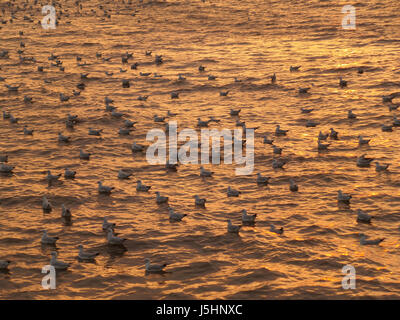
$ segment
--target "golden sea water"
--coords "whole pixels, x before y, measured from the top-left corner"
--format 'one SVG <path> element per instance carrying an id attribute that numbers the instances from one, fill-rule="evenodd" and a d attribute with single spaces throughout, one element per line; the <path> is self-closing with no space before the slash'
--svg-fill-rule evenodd
<path id="1" fill-rule="evenodd" d="M 400 20 L 397 0 L 348 2 L 328 0 L 266 1 L 209 0 L 163 1 L 82 1 L 82 10 L 71 0 L 54 3 L 59 23 L 55 30 L 43 30 L 41 7 L 49 3 L 18 0 L 0 4 L 1 17 L 0 50 L 9 50 L 9 59 L 0 58 L 0 76 L 5 78 L 0 89 L 0 111 L 7 110 L 20 119 L 18 125 L 0 119 L 0 154 L 9 154 L 9 163 L 16 166 L 13 176 L 0 176 L 0 259 L 12 260 L 8 272 L 0 272 L 0 299 L 273 299 L 400 298 L 399 235 L 400 216 L 399 131 L 381 132 L 381 124 L 390 124 L 397 111 L 389 111 L 381 96 L 399 91 Z M 164 124 L 154 123 L 153 114 L 165 115 L 168 110 L 175 112 L 179 129 L 196 127 L 198 117 L 206 120 L 210 115 L 222 121 L 209 127 L 235 129 L 236 118 L 229 115 L 230 108 L 241 108 L 240 119 L 250 127 L 259 126 L 255 138 L 255 167 L 253 175 L 235 176 L 235 164 L 204 165 L 215 172 L 212 178 L 199 178 L 199 165 L 181 165 L 176 173 L 166 172 L 163 165 L 149 165 L 144 154 L 132 154 L 130 147 L 133 141 L 148 145 L 145 133 L 154 128 L 164 128 Z M 57 289 L 42 289 L 42 267 L 50 263 L 50 249 L 39 244 L 43 229 L 60 237 L 56 247 L 61 260 L 73 263 L 68 271 L 57 273 Z M 283 148 L 282 157 L 289 161 L 284 170 L 272 170 L 272 147 L 263 143 L 263 135 L 273 133 L 277 124 L 290 131 L 286 137 L 275 138 L 274 144 Z M 125 252 L 108 248 L 101 226 L 104 215 L 117 224 L 116 232 L 127 239 Z M 104 96 L 113 97 L 115 106 L 129 119 L 139 122 L 129 137 L 117 135 L 124 120 L 113 119 L 104 107 Z M 243 227 L 239 236 L 226 233 L 226 219 L 240 225 L 242 208 L 257 216 L 256 225 Z M 357 168 L 355 159 L 363 153 L 391 166 L 389 173 L 376 173 L 374 168 Z M 167 206 L 156 205 L 154 191 L 169 197 L 171 206 L 178 212 L 189 214 L 179 223 L 169 223 Z M 320 130 L 327 132 L 331 127 L 339 132 L 339 141 L 331 140 L 328 152 L 318 153 L 317 137 Z M 66 166 L 78 172 L 76 178 L 48 186 L 45 178 L 47 170 L 61 174 Z M 356 30 L 342 30 L 342 7 L 349 4 L 356 7 Z M 342 267 L 351 264 L 356 270 L 356 290 L 342 289 Z M 94 263 L 81 263 L 76 260 L 79 244 L 101 253 Z M 165 275 L 145 275 L 144 258 L 156 263 L 168 262 Z M 359 233 L 386 238 L 379 246 L 360 246 Z M 355 211 L 358 207 L 376 217 L 370 225 L 357 223 Z M 339 207 L 336 199 L 339 188 L 353 196 L 350 207 Z M 79 115 L 82 122 L 72 130 L 65 129 L 66 113 Z M 116 188 L 110 196 L 99 196 L 97 190 L 98 179 Z M 63 203 L 72 210 L 72 225 L 64 225 L 60 217 Z M 257 171 L 272 177 L 269 187 L 259 187 L 255 182 Z M 44 194 L 54 206 L 53 213 L 44 214 L 40 203 Z M 61 71 L 47 59 L 52 53 L 59 55 L 66 70 Z M 117 180 L 117 171 L 123 168 L 134 172 L 130 180 Z M 138 178 L 152 187 L 149 193 L 135 192 Z M 206 209 L 194 207 L 194 194 L 207 198 Z M 243 192 L 238 198 L 228 198 L 225 191 L 229 185 Z M 57 143 L 57 132 L 70 136 L 73 142 L 66 145 Z M 358 148 L 358 134 L 372 139 L 368 147 Z M 101 137 L 88 136 L 88 127 L 105 129 Z M 20 63 L 18 49 L 38 61 Z M 289 191 L 288 178 L 294 178 L 299 187 L 297 194 Z M 79 160 L 79 148 L 92 153 L 90 161 Z M 270 223 L 285 229 L 281 237 L 269 231 Z M 8 92 L 4 84 L 23 84 L 17 93 Z M 72 93 L 81 80 L 86 87 L 76 98 Z M 128 64 L 122 64 L 121 57 L 126 52 L 134 53 Z M 33 136 L 25 136 L 22 131 L 24 124 L 35 130 Z M 308 118 L 320 122 L 316 128 L 305 128 Z M 159 73 L 161 78 L 139 76 L 139 72 Z M 346 114 L 350 108 L 359 117 L 349 122 Z M 310 95 L 298 95 L 299 87 L 310 87 Z M 163 65 L 153 64 L 156 53 L 164 57 Z M 340 75 L 349 83 L 342 90 L 338 85 Z M 315 109 L 311 114 L 300 114 L 300 107 Z M 71 96 L 69 102 L 60 102 L 59 93 Z M 300 72 L 288 72 L 291 65 L 301 65 Z M 130 79 L 131 88 L 122 88 L 122 79 Z M 33 104 L 24 103 L 24 94 L 33 97 Z M 111 60 L 106 62 L 96 57 L 96 51 Z M 275 72 L 278 82 L 273 86 L 269 78 Z M 138 95 L 149 95 L 148 101 L 137 101 Z M 169 98 L 172 91 L 181 93 L 179 99 Z M 85 66 L 77 66 L 76 56 L 81 56 Z M 188 80 L 177 82 L 178 74 L 183 74 Z M 129 69 L 133 62 L 139 62 L 138 70 Z M 80 73 L 90 73 L 87 80 L 80 79 Z M 222 98 L 218 92 L 230 90 L 228 96 Z M 206 80 L 211 73 L 218 78 L 214 81 Z M 38 64 L 44 66 L 44 73 L 37 72 Z M 198 65 L 206 66 L 205 72 L 198 72 Z M 145 50 L 152 50 L 152 56 L 145 56 Z M 360 66 L 366 72 L 357 74 Z"/>

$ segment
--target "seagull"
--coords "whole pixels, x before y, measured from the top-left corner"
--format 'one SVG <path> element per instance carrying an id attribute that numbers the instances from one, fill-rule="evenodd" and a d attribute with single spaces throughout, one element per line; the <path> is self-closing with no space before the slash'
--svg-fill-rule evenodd
<path id="1" fill-rule="evenodd" d="M 133 174 L 131 173 L 125 172 L 123 169 L 120 169 L 118 172 L 118 178 L 121 179 L 127 179 Z"/>
<path id="2" fill-rule="evenodd" d="M 360 234 L 360 244 L 363 245 L 379 245 L 385 238 L 376 239 L 372 240 L 367 240 L 367 238 L 369 237 L 364 234 Z"/>
<path id="3" fill-rule="evenodd" d="M 81 149 L 80 150 L 79 158 L 85 160 L 89 160 L 91 155 L 91 153 L 85 152 Z"/>
<path id="4" fill-rule="evenodd" d="M 201 65 L 198 67 L 199 72 L 200 71 L 201 72 L 205 71 L 205 67 Z"/>
<path id="5" fill-rule="evenodd" d="M 244 209 L 241 211 L 242 215 L 242 222 L 247 223 L 254 223 L 256 218 L 257 214 L 249 215 L 247 214 L 247 210 Z"/>
<path id="6" fill-rule="evenodd" d="M 197 126 L 200 127 L 208 127 L 208 126 L 211 121 L 212 120 L 202 121 L 199 117 L 198 120 L 197 118 L 198 122 Z"/>
<path id="7" fill-rule="evenodd" d="M 227 96 L 230 91 L 228 90 L 226 91 L 220 91 L 220 96 Z"/>
<path id="8" fill-rule="evenodd" d="M 271 177 L 267 176 L 262 176 L 261 173 L 257 173 L 257 178 L 256 180 L 257 184 L 262 185 L 266 185 L 268 184 Z"/>
<path id="9" fill-rule="evenodd" d="M 290 72 L 298 71 L 299 70 L 301 66 L 290 66 Z"/>
<path id="10" fill-rule="evenodd" d="M 111 117 L 112 116 L 116 118 L 120 118 L 123 117 L 124 114 L 121 112 L 117 112 L 114 108 L 111 113 Z"/>
<path id="11" fill-rule="evenodd" d="M 119 135 L 130 135 L 130 132 L 134 130 L 130 128 L 120 128 L 118 132 Z"/>
<path id="12" fill-rule="evenodd" d="M 206 170 L 202 165 L 200 168 L 200 176 L 203 177 L 211 177 L 214 173 L 214 172 Z"/>
<path id="13" fill-rule="evenodd" d="M 183 214 L 177 213 L 170 207 L 168 208 L 169 212 L 169 216 L 170 220 L 177 221 L 181 221 L 186 215 L 187 217 L 187 214 Z"/>
<path id="14" fill-rule="evenodd" d="M 3 119 L 9 119 L 11 115 L 11 113 L 9 112 L 3 111 Z"/>
<path id="15" fill-rule="evenodd" d="M 271 77 L 270 75 L 271 81 L 272 84 L 276 83 L 277 78 L 275 72 Z"/>
<path id="16" fill-rule="evenodd" d="M 267 135 L 266 137 L 265 135 L 264 138 L 263 143 L 266 144 L 272 144 L 274 140 L 272 139 L 268 139 Z"/>
<path id="17" fill-rule="evenodd" d="M 236 109 L 238 110 L 231 109 L 230 111 L 230 115 L 233 116 L 238 116 L 241 110 L 242 109 Z"/>
<path id="18" fill-rule="evenodd" d="M 6 162 L 4 163 L 8 162 L 8 155 L 0 155 L 0 162 Z"/>
<path id="19" fill-rule="evenodd" d="M 60 178 L 62 174 L 52 175 L 50 169 L 49 171 L 48 169 L 46 178 L 48 182 L 56 181 Z"/>
<path id="20" fill-rule="evenodd" d="M 13 86 L 6 84 L 5 85 L 8 89 L 10 91 L 14 91 L 14 92 L 18 91 L 18 90 L 20 86 L 21 85 L 17 86 Z"/>
<path id="21" fill-rule="evenodd" d="M 151 186 L 147 186 L 143 184 L 142 184 L 141 180 L 139 180 L 137 181 L 137 185 L 136 189 L 137 191 L 146 192 L 150 190 L 151 188 Z"/>
<path id="22" fill-rule="evenodd" d="M 384 124 L 381 126 L 382 132 L 391 132 L 393 131 L 392 126 L 393 125 L 384 125 Z"/>
<path id="23" fill-rule="evenodd" d="M 338 132 L 336 131 L 332 128 L 330 128 L 330 133 L 329 135 L 331 139 L 333 139 L 337 140 L 338 138 Z"/>
<path id="24" fill-rule="evenodd" d="M 279 156 L 282 152 L 282 148 L 280 148 L 274 145 L 272 145 L 273 149 L 273 153 L 275 154 L 279 154 Z"/>
<path id="25" fill-rule="evenodd" d="M 132 128 L 137 122 L 132 121 L 128 119 L 126 121 L 125 119 L 124 126 L 128 128 Z"/>
<path id="26" fill-rule="evenodd" d="M 227 220 L 228 225 L 227 228 L 228 232 L 231 233 L 236 233 L 238 234 L 242 226 L 240 225 L 233 225 L 231 221 L 232 220 Z"/>
<path id="27" fill-rule="evenodd" d="M 364 139 L 363 136 L 359 135 L 358 137 L 359 145 L 365 145 L 369 144 L 369 143 L 371 139 Z"/>
<path id="28" fill-rule="evenodd" d="M 347 118 L 350 119 L 355 119 L 358 117 L 351 111 L 353 110 L 348 110 L 348 114 Z"/>
<path id="29" fill-rule="evenodd" d="M 320 142 L 322 141 L 318 140 L 318 150 L 327 150 L 330 145 L 328 142 L 328 144 L 324 144 Z"/>
<path id="30" fill-rule="evenodd" d="M 51 258 L 50 265 L 52 266 L 57 270 L 66 270 L 70 267 L 70 263 L 66 263 L 59 260 L 57 260 L 58 253 L 56 251 L 52 251 L 54 252 L 51 252 Z"/>
<path id="31" fill-rule="evenodd" d="M 306 127 L 316 127 L 319 123 L 312 120 L 307 120 L 306 125 Z"/>
<path id="32" fill-rule="evenodd" d="M 64 218 L 71 218 L 72 216 L 70 209 L 66 208 L 64 204 L 62 204 L 62 212 L 61 216 Z"/>
<path id="33" fill-rule="evenodd" d="M 298 187 L 295 183 L 293 179 L 290 179 L 290 191 L 294 192 L 298 191 Z"/>
<path id="34" fill-rule="evenodd" d="M 166 164 L 165 166 L 167 170 L 177 171 L 178 163 L 169 163 L 169 159 L 168 161 L 167 159 Z"/>
<path id="35" fill-rule="evenodd" d="M 360 209 L 358 209 L 357 212 L 357 221 L 362 222 L 370 223 L 372 218 L 373 218 L 372 216 L 367 213 L 364 212 Z"/>
<path id="36" fill-rule="evenodd" d="M 171 95 L 171 99 L 175 99 L 179 98 L 179 93 L 177 92 L 171 92 L 170 97 Z"/>
<path id="37" fill-rule="evenodd" d="M 15 118 L 11 113 L 9 119 L 10 123 L 18 123 L 19 119 L 20 118 Z"/>
<path id="38" fill-rule="evenodd" d="M 0 260 L 0 270 L 4 270 L 8 268 L 8 267 L 11 262 L 10 260 Z"/>
<path id="39" fill-rule="evenodd" d="M 278 125 L 276 126 L 275 135 L 278 136 L 286 135 L 286 133 L 290 130 L 286 130 L 280 129 L 280 125 Z"/>
<path id="40" fill-rule="evenodd" d="M 151 273 L 161 273 L 165 271 L 163 270 L 167 265 L 166 263 L 161 265 L 159 264 L 151 264 L 150 259 L 146 258 L 145 261 L 145 268 L 146 272 Z"/>
<path id="41" fill-rule="evenodd" d="M 338 202 L 342 202 L 343 203 L 349 204 L 352 197 L 351 195 L 342 193 L 342 191 L 340 190 L 338 190 L 338 194 L 337 198 Z"/>
<path id="42" fill-rule="evenodd" d="M 283 227 L 282 227 L 278 229 L 276 229 L 276 228 L 272 223 L 270 226 L 270 231 L 280 235 L 283 234 L 284 230 L 283 231 Z"/>
<path id="43" fill-rule="evenodd" d="M 29 136 L 31 136 L 32 135 L 34 130 L 33 129 L 29 130 L 27 126 L 24 126 L 24 135 Z"/>
<path id="44" fill-rule="evenodd" d="M 375 162 L 376 166 L 376 172 L 387 171 L 390 164 L 386 164 L 380 165 L 379 162 Z"/>
<path id="45" fill-rule="evenodd" d="M 103 130 L 104 129 L 95 129 L 89 128 L 88 134 L 90 135 L 97 136 L 101 136 L 101 134 Z"/>
<path id="46" fill-rule="evenodd" d="M 164 122 L 165 118 L 166 117 L 154 115 L 153 120 L 154 118 L 154 122 Z"/>
<path id="47" fill-rule="evenodd" d="M 71 98 L 68 96 L 66 96 L 62 93 L 60 93 L 60 100 L 61 102 L 65 102 L 69 100 Z"/>
<path id="48" fill-rule="evenodd" d="M 172 113 L 169 109 L 167 112 L 167 117 L 173 117 L 177 115 L 177 113 Z"/>
<path id="49" fill-rule="evenodd" d="M 357 166 L 360 167 L 369 167 L 371 162 L 375 159 L 371 158 L 367 158 L 366 159 L 365 154 L 361 155 L 357 160 Z"/>
<path id="50" fill-rule="evenodd" d="M 198 206 L 205 207 L 206 200 L 205 198 L 201 198 L 197 195 L 194 196 L 195 200 L 195 205 Z"/>
<path id="51" fill-rule="evenodd" d="M 230 197 L 238 197 L 241 193 L 242 192 L 234 189 L 233 189 L 229 186 L 228 185 L 227 192 L 227 196 Z"/>
<path id="52" fill-rule="evenodd" d="M 76 171 L 70 170 L 69 168 L 65 168 L 64 178 L 65 177 L 67 179 L 74 179 L 76 174 Z"/>
<path id="53" fill-rule="evenodd" d="M 161 193 L 157 191 L 155 192 L 156 196 L 156 203 L 159 204 L 167 203 L 169 199 L 169 198 L 165 196 L 161 196 L 160 194 Z"/>
<path id="54" fill-rule="evenodd" d="M 216 80 L 216 76 L 212 75 L 209 75 L 208 78 L 208 80 Z"/>
<path id="55" fill-rule="evenodd" d="M 318 136 L 318 140 L 326 140 L 328 138 L 329 134 L 330 133 L 324 134 L 323 135 L 322 131 L 320 131 Z"/>
<path id="56" fill-rule="evenodd" d="M 141 94 L 138 98 L 139 101 L 147 101 L 148 97 L 149 96 L 141 96 Z"/>
<path id="57" fill-rule="evenodd" d="M 347 81 L 342 79 L 342 77 L 340 77 L 339 82 L 339 86 L 342 88 L 347 87 Z"/>
<path id="58" fill-rule="evenodd" d="M 106 95 L 105 99 L 105 103 L 106 105 L 114 102 L 114 100 L 110 98 L 109 99 Z"/>
<path id="59" fill-rule="evenodd" d="M 102 227 L 103 230 L 113 229 L 116 225 L 117 224 L 108 222 L 107 218 L 105 216 L 103 222 Z"/>
<path id="60" fill-rule="evenodd" d="M 95 252 L 93 253 L 89 252 L 85 252 L 82 244 L 81 243 L 78 247 L 79 251 L 78 255 L 78 259 L 85 261 L 93 261 L 99 254 L 99 252 Z"/>
<path id="61" fill-rule="evenodd" d="M 397 119 L 397 116 L 394 116 L 393 121 L 393 126 L 397 127 L 400 126 L 400 119 Z"/>
<path id="62" fill-rule="evenodd" d="M 280 159 L 273 159 L 272 164 L 272 166 L 274 169 L 283 168 L 283 167 L 287 162 L 286 160 Z"/>
<path id="63" fill-rule="evenodd" d="M 132 150 L 132 152 L 140 152 L 144 151 L 145 147 L 145 146 L 138 144 L 135 142 L 134 141 L 131 148 Z"/>
<path id="64" fill-rule="evenodd" d="M 42 205 L 43 211 L 47 212 L 51 212 L 52 208 L 51 204 L 48 200 L 46 196 L 43 196 L 42 201 Z"/>
<path id="65" fill-rule="evenodd" d="M 308 92 L 310 89 L 310 87 L 305 87 L 307 88 L 299 88 L 298 92 L 300 93 L 298 94 L 304 94 L 308 93 Z"/>
<path id="66" fill-rule="evenodd" d="M 12 173 L 13 169 L 14 171 L 15 166 L 4 164 L 6 163 L 0 163 L 0 173 Z"/>
<path id="67" fill-rule="evenodd" d="M 41 242 L 42 244 L 46 244 L 55 245 L 57 241 L 60 238 L 58 237 L 54 237 L 48 236 L 47 231 L 45 230 L 43 230 L 43 234 L 41 240 Z"/>
<path id="68" fill-rule="evenodd" d="M 98 192 L 102 194 L 110 194 L 113 189 L 116 189 L 113 187 L 103 185 L 101 181 L 98 181 Z"/>
<path id="69" fill-rule="evenodd" d="M 123 242 L 127 240 L 128 239 L 118 237 L 113 234 L 113 230 L 112 229 L 108 229 L 107 232 L 107 240 L 109 245 L 123 245 Z"/>
<path id="70" fill-rule="evenodd" d="M 58 141 L 61 142 L 67 143 L 70 142 L 70 137 L 62 135 L 62 134 L 60 131 L 58 134 Z"/>
<path id="71" fill-rule="evenodd" d="M 301 108 L 301 113 L 307 114 L 312 112 L 314 109 L 311 109 Z"/>

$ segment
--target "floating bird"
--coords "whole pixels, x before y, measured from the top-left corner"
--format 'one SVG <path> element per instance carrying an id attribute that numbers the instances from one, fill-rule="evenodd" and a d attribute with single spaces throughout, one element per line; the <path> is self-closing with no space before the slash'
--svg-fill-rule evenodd
<path id="1" fill-rule="evenodd" d="M 195 200 L 195 205 L 198 206 L 205 207 L 206 200 L 205 198 L 201 198 L 197 195 L 194 196 Z"/>
<path id="2" fill-rule="evenodd" d="M 165 196 L 161 196 L 160 194 L 161 193 L 157 191 L 155 192 L 156 196 L 156 203 L 159 204 L 167 203 L 169 199 L 169 198 Z"/>
<path id="3" fill-rule="evenodd" d="M 98 192 L 101 194 L 109 194 L 116 188 L 112 187 L 103 185 L 101 181 L 98 181 Z"/>
<path id="4" fill-rule="evenodd" d="M 166 164 L 165 166 L 167 170 L 176 171 L 177 171 L 178 163 L 169 163 L 169 159 L 168 161 L 167 159 Z"/>
<path id="5" fill-rule="evenodd" d="M 151 188 L 151 186 L 147 186 L 141 183 L 143 182 L 140 179 L 139 181 L 138 179 L 137 184 L 136 190 L 142 192 L 146 192 L 150 190 Z"/>
<path id="6" fill-rule="evenodd" d="M 186 218 L 187 214 L 183 214 L 177 213 L 170 207 L 168 208 L 169 212 L 169 216 L 170 220 L 177 221 L 181 221 L 185 216 Z"/>
<path id="7" fill-rule="evenodd" d="M 301 113 L 306 114 L 311 113 L 314 109 L 301 108 Z"/>
<path id="8" fill-rule="evenodd" d="M 167 117 L 173 117 L 177 115 L 177 113 L 172 113 L 169 109 L 167 112 Z"/>
<path id="9" fill-rule="evenodd" d="M 353 112 L 352 110 L 348 110 L 348 113 L 347 118 L 350 119 L 356 119 L 357 117 Z"/>
<path id="10" fill-rule="evenodd" d="M 270 75 L 271 81 L 272 82 L 270 83 L 275 84 L 277 79 L 275 72 L 271 77 Z"/>
<path id="11" fill-rule="evenodd" d="M 376 172 L 378 172 L 387 171 L 390 164 L 386 164 L 380 165 L 379 162 L 375 162 L 376 166 Z"/>
<path id="12" fill-rule="evenodd" d="M 151 273 L 161 273 L 165 271 L 163 270 L 167 265 L 166 263 L 161 265 L 162 264 L 151 264 L 150 259 L 146 258 L 145 261 L 145 268 L 146 272 Z"/>
<path id="13" fill-rule="evenodd" d="M 230 91 L 228 90 L 226 91 L 220 91 L 220 96 L 227 96 Z"/>
<path id="14" fill-rule="evenodd" d="M 347 87 L 347 81 L 342 79 L 342 77 L 340 77 L 339 82 L 339 86 L 342 88 Z"/>
<path id="15" fill-rule="evenodd" d="M 46 196 L 43 196 L 42 201 L 42 207 L 43 211 L 47 212 L 51 212 L 52 211 L 52 207 L 50 202 L 48 200 Z"/>
<path id="16" fill-rule="evenodd" d="M 171 99 L 178 99 L 179 97 L 179 93 L 177 92 L 171 92 L 170 97 L 171 95 Z"/>
<path id="17" fill-rule="evenodd" d="M 83 160 L 89 160 L 91 155 L 91 153 L 86 152 L 81 149 L 80 150 L 79 158 Z"/>
<path id="18" fill-rule="evenodd" d="M 124 126 L 128 128 L 132 128 L 137 122 L 132 121 L 128 119 L 126 121 L 125 119 Z"/>
<path id="19" fill-rule="evenodd" d="M 298 92 L 300 93 L 298 94 L 307 94 L 308 92 L 311 88 L 310 87 L 306 87 L 304 88 L 299 88 Z"/>
<path id="20" fill-rule="evenodd" d="M 69 168 L 65 168 L 64 178 L 65 177 L 67 179 L 74 179 L 76 174 L 76 171 L 70 170 Z"/>
<path id="21" fill-rule="evenodd" d="M 242 215 L 242 222 L 245 223 L 254 223 L 257 216 L 257 214 L 249 215 L 247 214 L 247 210 L 244 209 L 241 211 Z"/>
<path id="22" fill-rule="evenodd" d="M 0 155 L 0 162 L 6 162 L 4 163 L 8 162 L 8 155 Z"/>
<path id="23" fill-rule="evenodd" d="M 21 85 L 17 86 L 13 86 L 6 84 L 5 85 L 9 91 L 13 91 L 14 92 L 18 91 L 18 90 L 20 86 Z"/>
<path id="24" fill-rule="evenodd" d="M 203 121 L 199 118 L 197 119 L 198 121 L 197 126 L 200 127 L 208 127 L 208 126 L 211 121 L 212 120 Z"/>
<path id="25" fill-rule="evenodd" d="M 118 237 L 113 234 L 113 231 L 110 227 L 107 231 L 107 240 L 109 245 L 123 245 L 123 243 L 128 239 Z"/>
<path id="26" fill-rule="evenodd" d="M 328 144 L 324 144 L 320 142 L 322 141 L 318 140 L 318 149 L 319 151 L 323 150 L 327 150 L 330 145 L 328 142 Z"/>
<path id="27" fill-rule="evenodd" d="M 369 144 L 369 143 L 371 139 L 364 139 L 363 136 L 359 135 L 358 137 L 359 145 L 362 146 L 360 145 L 365 145 Z"/>
<path id="28" fill-rule="evenodd" d="M 12 172 L 15 168 L 15 166 L 9 165 L 5 163 L 0 163 L 0 173 L 12 173 Z"/>
<path id="29" fill-rule="evenodd" d="M 272 223 L 270 226 L 270 231 L 280 235 L 282 235 L 284 231 L 283 227 L 282 227 L 278 229 L 276 229 L 276 228 Z"/>
<path id="30" fill-rule="evenodd" d="M 95 129 L 89 128 L 88 134 L 90 135 L 97 136 L 101 136 L 101 134 L 103 130 L 104 129 Z"/>
<path id="31" fill-rule="evenodd" d="M 118 172 L 118 178 L 121 179 L 127 179 L 133 174 L 128 172 L 127 172 L 122 169 L 121 168 Z"/>
<path id="32" fill-rule="evenodd" d="M 66 96 L 62 93 L 60 93 L 60 100 L 61 102 L 65 102 L 69 100 L 71 98 L 68 96 Z"/>
<path id="33" fill-rule="evenodd" d="M 268 139 L 267 135 L 266 137 L 265 135 L 264 138 L 263 143 L 266 144 L 270 144 L 270 145 L 275 141 L 272 139 Z"/>
<path id="34" fill-rule="evenodd" d="M 52 251 L 54 252 L 51 252 L 51 258 L 50 265 L 54 267 L 57 270 L 67 270 L 70 266 L 71 265 L 70 263 L 66 263 L 59 260 L 57 260 L 58 253 L 56 251 Z"/>
<path id="35" fill-rule="evenodd" d="M 286 135 L 286 133 L 290 130 L 286 130 L 280 129 L 280 125 L 277 125 L 275 131 L 275 135 L 277 136 L 281 136 Z"/>
<path id="36" fill-rule="evenodd" d="M 10 260 L 0 260 L 0 270 L 6 270 L 11 262 Z"/>
<path id="37" fill-rule="evenodd" d="M 199 72 L 200 71 L 201 72 L 205 71 L 205 67 L 201 65 L 198 67 Z"/>
<path id="38" fill-rule="evenodd" d="M 58 141 L 61 142 L 66 143 L 70 142 L 70 137 L 66 136 L 64 136 L 60 131 L 58 134 Z"/>
<path id="39" fill-rule="evenodd" d="M 242 192 L 234 189 L 233 189 L 229 186 L 228 185 L 227 192 L 227 196 L 230 197 L 238 197 L 241 193 Z"/>
<path id="40" fill-rule="evenodd" d="M 261 173 L 257 173 L 257 184 L 262 185 L 260 184 L 264 185 L 268 184 L 271 177 L 267 176 L 262 176 Z"/>
<path id="41" fill-rule="evenodd" d="M 393 121 L 393 126 L 398 127 L 400 126 L 400 119 L 397 119 L 397 116 L 394 116 Z"/>
<path id="42" fill-rule="evenodd" d="M 60 178 L 62 174 L 52 175 L 50 169 L 49 171 L 48 169 L 46 178 L 48 182 L 51 182 L 59 180 L 59 178 Z"/>
<path id="43" fill-rule="evenodd" d="M 230 111 L 230 115 L 233 116 L 238 116 L 241 110 L 242 109 L 236 109 L 238 110 L 231 109 Z"/>
<path id="44" fill-rule="evenodd" d="M 130 135 L 131 131 L 133 131 L 133 129 L 129 128 L 120 128 L 118 132 L 119 135 Z"/>
<path id="45" fill-rule="evenodd" d="M 279 156 L 282 152 L 282 148 L 280 148 L 274 145 L 272 145 L 273 149 L 273 153 L 275 154 L 279 154 Z"/>
<path id="46" fill-rule="evenodd" d="M 216 76 L 212 75 L 209 75 L 208 78 L 208 80 L 216 80 Z"/>
<path id="47" fill-rule="evenodd" d="M 349 204 L 352 197 L 351 195 L 342 193 L 342 191 L 340 190 L 338 190 L 338 194 L 337 198 L 338 202 L 342 202 L 343 203 Z"/>
<path id="48" fill-rule="evenodd" d="M 282 159 L 273 159 L 272 163 L 272 167 L 275 169 L 283 168 L 283 167 L 287 162 L 286 160 Z"/>
<path id="49" fill-rule="evenodd" d="M 324 134 L 323 135 L 322 131 L 320 131 L 318 136 L 318 140 L 326 140 L 328 138 L 329 134 L 330 133 Z"/>
<path id="50" fill-rule="evenodd" d="M 104 216 L 102 227 L 103 230 L 106 230 L 115 228 L 116 224 L 114 223 L 112 223 L 108 222 L 107 218 L 105 217 Z"/>
<path id="51" fill-rule="evenodd" d="M 144 151 L 145 147 L 145 146 L 138 144 L 135 142 L 134 141 L 131 147 L 132 152 L 140 152 Z"/>
<path id="52" fill-rule="evenodd" d="M 382 132 L 391 132 L 393 131 L 392 126 L 393 125 L 384 125 L 384 123 L 381 127 Z"/>
<path id="53" fill-rule="evenodd" d="M 293 179 L 288 180 L 290 181 L 290 191 L 295 192 L 299 191 L 298 190 L 298 187 L 295 183 Z"/>
<path id="54" fill-rule="evenodd" d="M 330 128 L 330 133 L 329 135 L 331 139 L 333 139 L 337 140 L 338 138 L 338 132 L 336 131 L 332 128 Z"/>
<path id="55" fill-rule="evenodd" d="M 58 237 L 54 237 L 48 236 L 47 231 L 45 230 L 43 230 L 43 234 L 41 239 L 41 243 L 44 244 L 55 245 L 57 241 L 60 238 Z"/>
<path id="56" fill-rule="evenodd" d="M 357 213 L 357 221 L 360 222 L 370 223 L 372 218 L 373 218 L 372 216 L 367 213 L 366 213 L 360 209 L 358 209 L 356 213 Z"/>
<path id="57" fill-rule="evenodd" d="M 361 156 L 357 158 L 357 166 L 360 167 L 369 167 L 371 162 L 375 159 L 371 158 L 367 158 L 366 159 L 365 154 L 361 155 Z"/>
<path id="58" fill-rule="evenodd" d="M 298 71 L 299 70 L 301 66 L 290 66 L 290 72 Z"/>
<path id="59" fill-rule="evenodd" d="M 363 245 L 379 245 L 385 238 L 376 239 L 372 240 L 367 240 L 367 238 L 369 237 L 364 234 L 360 234 L 360 244 Z"/>
<path id="60" fill-rule="evenodd" d="M 306 127 L 316 127 L 319 123 L 312 120 L 307 120 L 306 125 Z"/>
<path id="61" fill-rule="evenodd" d="M 160 116 L 154 115 L 153 120 L 154 118 L 154 122 L 164 122 L 165 118 L 164 116 Z"/>
<path id="62" fill-rule="evenodd" d="M 93 261 L 99 254 L 99 252 L 95 252 L 91 253 L 91 252 L 84 251 L 84 248 L 82 244 L 81 243 L 78 247 L 79 250 L 78 257 L 79 260 L 88 261 Z"/>
<path id="63" fill-rule="evenodd" d="M 214 172 L 206 170 L 202 165 L 200 168 L 200 176 L 203 177 L 211 177 L 214 173 Z"/>
<path id="64" fill-rule="evenodd" d="M 227 229 L 229 233 L 234 233 L 238 234 L 242 226 L 240 225 L 233 225 L 231 221 L 232 220 L 227 220 L 228 226 L 227 224 Z"/>

